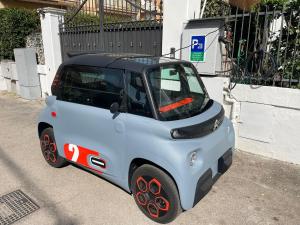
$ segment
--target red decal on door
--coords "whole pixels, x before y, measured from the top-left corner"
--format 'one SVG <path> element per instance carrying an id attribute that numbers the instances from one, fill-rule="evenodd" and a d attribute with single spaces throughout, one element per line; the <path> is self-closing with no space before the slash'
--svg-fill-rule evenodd
<path id="1" fill-rule="evenodd" d="M 65 144 L 64 147 L 65 158 L 73 162 L 86 167 L 95 171 L 101 174 L 104 173 L 101 171 L 96 169 L 90 165 L 89 160 L 89 159 L 91 156 L 96 157 L 100 159 L 100 154 L 96 151 L 91 150 L 77 145 L 71 144 Z M 105 161 L 101 159 L 104 163 Z"/>

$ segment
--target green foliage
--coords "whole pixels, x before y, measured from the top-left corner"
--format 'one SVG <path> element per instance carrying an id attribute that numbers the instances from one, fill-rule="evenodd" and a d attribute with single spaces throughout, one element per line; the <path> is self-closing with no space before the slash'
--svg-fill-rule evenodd
<path id="1" fill-rule="evenodd" d="M 300 50 L 300 27 L 299 29 L 300 13 L 299 9 L 300 7 L 300 0 L 290 1 L 285 7 L 285 10 L 287 13 L 285 17 L 286 26 L 284 26 L 282 32 L 281 40 L 279 35 L 273 43 L 272 42 L 272 47 L 271 51 L 275 54 L 279 51 L 279 64 L 282 65 L 283 73 L 283 77 L 287 79 L 291 79 L 300 80 L 300 60 L 299 56 Z"/>
<path id="2" fill-rule="evenodd" d="M 94 14 L 94 15 L 90 13 L 91 14 L 83 13 L 78 13 L 73 19 L 72 17 L 74 14 L 74 10 L 69 10 L 65 15 L 65 21 L 67 21 L 71 18 L 70 24 L 77 25 L 83 25 L 98 24 L 100 23 L 100 19 L 99 15 Z M 112 14 L 108 15 L 106 14 L 104 17 L 104 23 L 121 22 L 126 21 L 130 21 L 131 19 L 131 17 L 127 15 L 116 15 Z"/>
<path id="3" fill-rule="evenodd" d="M 265 5 L 273 7 L 279 8 L 288 3 L 290 1 L 288 0 L 262 0 L 261 3 L 261 5 Z"/>
<path id="4" fill-rule="evenodd" d="M 72 24 L 99 24 L 99 16 L 94 15 L 90 14 L 86 14 L 80 13 L 74 17 L 70 22 Z M 68 11 L 65 15 L 65 21 L 67 21 L 73 16 L 74 12 L 72 11 Z"/>
<path id="5" fill-rule="evenodd" d="M 40 27 L 40 21 L 37 12 L 30 10 L 24 9 L 7 8 L 3 9 L 0 9 L 0 28 L 1 26 L 0 33 L 0 58 L 9 59 L 13 59 L 13 48 L 20 48 L 25 47 L 26 41 L 26 36 L 33 32 L 38 30 Z"/>
<path id="6" fill-rule="evenodd" d="M 221 0 L 210 0 L 206 2 L 208 3 L 207 4 L 204 13 L 203 17 L 215 17 L 219 16 L 228 15 L 230 8 L 230 6 L 225 2 Z"/>
<path id="7" fill-rule="evenodd" d="M 212 17 L 228 15 L 229 12 L 231 7 L 224 1 L 220 0 L 209 0 L 211 1 L 207 1 L 207 3 L 206 8 L 204 13 L 204 17 Z M 260 4 L 256 5 L 253 9 L 253 11 L 258 10 L 264 10 L 266 6 L 267 6 L 272 9 L 273 8 L 279 9 L 283 7 L 285 5 L 290 3 L 288 2 L 295 2 L 295 0 L 262 0 Z"/>

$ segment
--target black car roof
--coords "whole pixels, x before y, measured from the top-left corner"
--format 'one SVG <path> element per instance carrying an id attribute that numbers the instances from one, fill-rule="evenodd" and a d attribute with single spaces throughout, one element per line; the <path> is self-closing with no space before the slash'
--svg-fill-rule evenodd
<path id="1" fill-rule="evenodd" d="M 82 54 L 76 55 L 72 57 L 67 60 L 62 64 L 63 66 L 72 65 L 93 66 L 100 67 L 104 67 L 118 69 L 124 69 L 135 72 L 139 73 L 143 72 L 144 69 L 148 67 L 153 67 L 151 66 L 177 62 L 181 62 L 180 60 L 163 57 L 157 57 L 145 55 L 133 54 L 122 54 L 100 53 L 91 54 L 93 53 L 88 53 L 86 54 Z"/>

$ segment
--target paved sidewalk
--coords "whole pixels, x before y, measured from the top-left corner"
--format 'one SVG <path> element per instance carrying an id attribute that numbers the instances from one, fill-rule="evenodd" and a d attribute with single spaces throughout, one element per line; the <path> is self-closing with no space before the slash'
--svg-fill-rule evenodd
<path id="1" fill-rule="evenodd" d="M 42 225 L 52 224 L 58 225 L 97 224 L 123 224 L 154 224 L 138 210 L 131 196 L 119 188 L 102 179 L 83 170 L 70 166 L 60 169 L 51 168 L 44 160 L 40 151 L 36 125 L 37 116 L 44 103 L 37 101 L 26 101 L 9 94 L 0 92 L 0 196 L 15 190 L 20 189 L 26 193 L 42 207 L 38 210 L 15 224 Z M 220 178 L 206 197 L 192 209 L 180 215 L 173 224 L 201 225 L 214 224 L 228 225 L 237 224 L 281 224 L 296 225 L 300 224 L 300 166 L 293 165 L 252 155 L 237 151 L 234 157 L 233 165 L 228 172 Z"/>

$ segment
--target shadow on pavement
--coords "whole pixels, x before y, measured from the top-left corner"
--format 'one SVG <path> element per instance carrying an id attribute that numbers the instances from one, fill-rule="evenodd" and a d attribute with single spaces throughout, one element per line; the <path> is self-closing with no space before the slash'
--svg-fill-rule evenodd
<path id="1" fill-rule="evenodd" d="M 48 195 L 33 182 L 31 178 L 27 176 L 19 166 L 6 154 L 0 146 L 0 161 L 2 161 L 5 166 L 13 173 L 16 178 L 16 179 L 20 180 L 25 187 L 32 191 L 32 193 L 39 204 L 42 203 L 44 207 L 48 212 L 55 220 L 55 225 L 75 225 L 79 224 L 79 222 L 74 220 L 74 219 L 69 218 L 68 216 L 64 214 L 56 207 L 54 203 Z"/>

